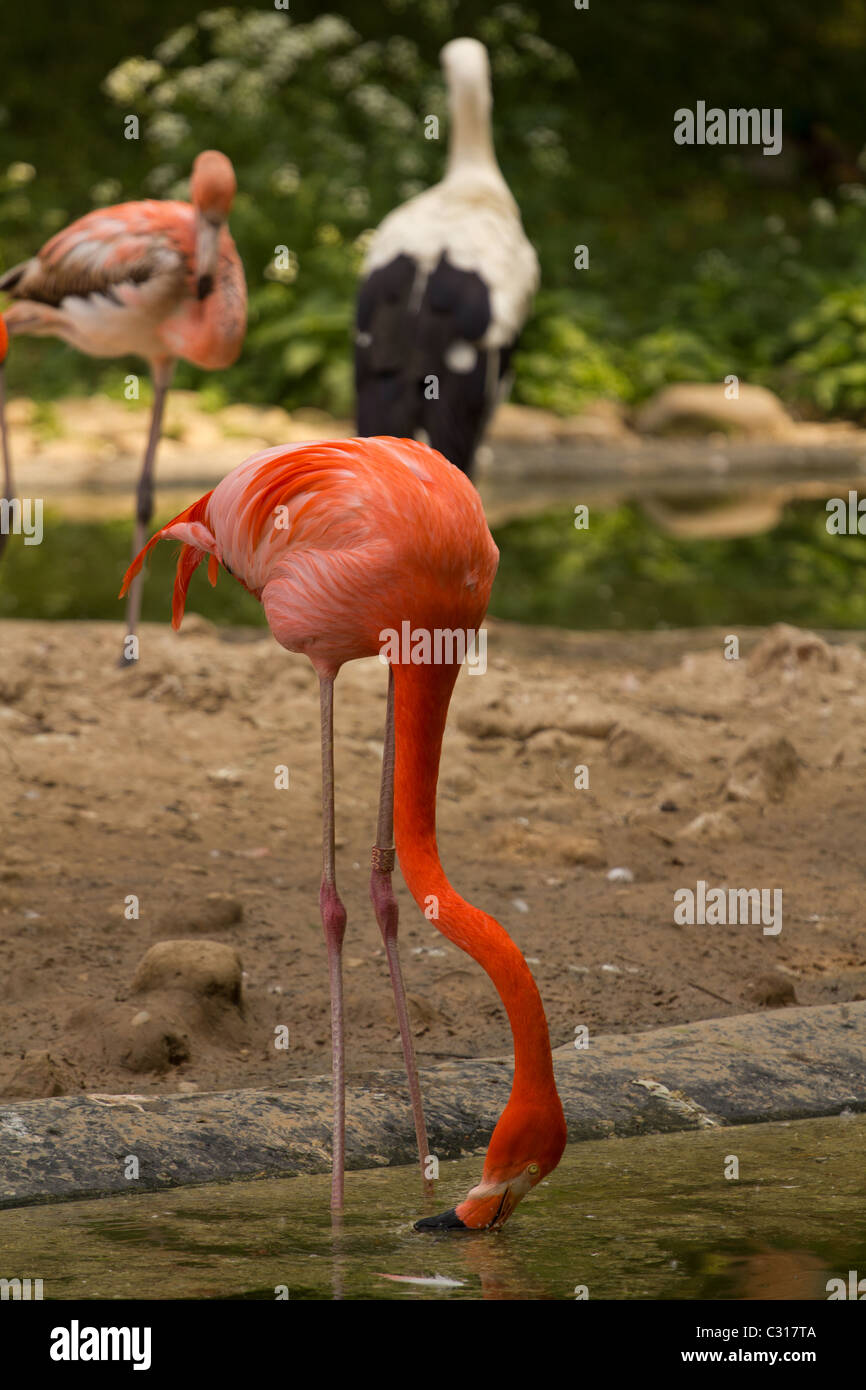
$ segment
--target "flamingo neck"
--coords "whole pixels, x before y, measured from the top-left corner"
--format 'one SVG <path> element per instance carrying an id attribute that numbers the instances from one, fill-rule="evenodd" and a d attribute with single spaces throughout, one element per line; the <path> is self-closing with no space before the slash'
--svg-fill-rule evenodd
<path id="1" fill-rule="evenodd" d="M 451 122 L 447 171 L 448 176 L 471 169 L 499 172 L 493 141 L 491 118 L 491 105 L 489 91 L 477 85 L 462 83 L 454 87 L 450 95 Z"/>
<path id="2" fill-rule="evenodd" d="M 548 1102 L 561 1120 L 561 1108 L 555 1085 L 547 1021 L 538 989 L 521 951 L 495 919 L 461 898 L 450 885 L 440 862 L 436 837 L 436 794 L 442 738 L 450 699 L 459 667 L 443 665 L 409 666 L 394 666 L 395 724 L 395 789 L 394 812 L 395 843 L 402 872 L 413 898 L 441 933 L 480 964 L 494 983 L 507 1012 L 513 1036 L 515 1067 L 511 1100 L 536 1106 Z"/>

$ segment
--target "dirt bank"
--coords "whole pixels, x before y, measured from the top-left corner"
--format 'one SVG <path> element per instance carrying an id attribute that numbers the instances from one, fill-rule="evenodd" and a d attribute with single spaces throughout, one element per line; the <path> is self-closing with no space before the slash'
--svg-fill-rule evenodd
<path id="1" fill-rule="evenodd" d="M 789 632 L 741 634 L 741 659 L 725 661 L 721 631 L 597 637 L 490 624 L 487 674 L 460 677 L 446 741 L 440 796 L 440 839 L 445 868 L 464 894 L 497 915 L 529 957 L 546 1002 L 554 1044 L 566 1043 L 581 1023 L 596 1032 L 624 1031 L 796 1002 L 806 1005 L 866 998 L 862 839 L 866 696 L 860 638 L 836 646 Z M 327 975 L 317 904 L 320 857 L 318 711 L 315 677 L 305 660 L 283 653 L 267 634 L 215 630 L 191 615 L 181 636 L 146 626 L 139 669 L 115 670 L 120 624 L 0 623 L 0 921 L 4 961 L 0 987 L 0 1096 L 18 1097 L 90 1091 L 143 1093 L 277 1084 L 329 1067 Z M 348 1043 L 352 1073 L 399 1064 L 400 1052 L 384 957 L 367 893 L 384 715 L 385 671 L 375 660 L 346 667 L 336 687 L 339 879 L 350 916 L 345 948 Z M 400 883 L 403 953 L 421 1063 L 508 1052 L 508 1023 L 486 976 L 421 917 Z M 768 936 L 759 924 L 676 926 L 674 892 L 706 884 L 783 890 L 783 930 Z M 157 956 L 137 970 L 149 947 L 176 938 L 199 944 Z M 274 787 L 278 764 L 289 767 L 289 789 Z M 588 767 L 589 788 L 575 789 L 574 768 Z M 288 1049 L 273 1045 L 279 1026 L 288 1029 Z"/>

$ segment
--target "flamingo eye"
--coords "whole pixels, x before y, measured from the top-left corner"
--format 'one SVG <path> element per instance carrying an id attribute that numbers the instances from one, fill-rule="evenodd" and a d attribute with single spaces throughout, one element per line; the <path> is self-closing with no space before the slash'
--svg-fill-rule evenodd
<path id="1" fill-rule="evenodd" d="M 537 1174 L 540 1170 L 538 1163 L 532 1163 L 528 1165 L 527 1173 L 533 1176 Z"/>

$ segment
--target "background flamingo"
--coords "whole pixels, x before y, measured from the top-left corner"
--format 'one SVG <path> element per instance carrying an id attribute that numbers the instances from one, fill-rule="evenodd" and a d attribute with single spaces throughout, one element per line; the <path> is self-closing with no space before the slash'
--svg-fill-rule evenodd
<path id="1" fill-rule="evenodd" d="M 153 514 L 153 471 L 168 386 L 178 356 L 208 370 L 231 366 L 240 352 L 246 325 L 246 289 L 243 268 L 226 223 L 236 190 L 234 169 L 226 156 L 210 149 L 196 157 L 190 183 L 191 202 L 147 200 L 108 207 L 88 213 L 52 238 L 36 255 L 0 276 L 0 288 L 18 301 L 5 314 L 8 332 L 59 337 L 89 355 L 111 357 L 134 353 L 148 359 L 155 385 L 149 435 L 138 485 L 133 553 L 139 552 Z M 126 616 L 127 634 L 134 634 L 140 610 L 141 583 L 130 587 Z M 132 645 L 125 642 L 122 664 L 133 662 Z"/>
<path id="2" fill-rule="evenodd" d="M 519 210 L 498 166 L 492 137 L 490 67 L 486 48 L 474 38 L 459 38 L 443 47 L 441 58 L 449 90 L 450 133 L 446 178 L 387 215 L 369 244 L 358 301 L 355 363 L 359 433 L 422 436 L 468 474 L 487 422 L 507 387 L 509 361 L 541 278 L 536 253 L 523 232 Z M 430 376 L 436 378 L 438 395 L 428 400 Z"/>
<path id="3" fill-rule="evenodd" d="M 433 450 L 412 441 L 378 438 L 279 447 L 251 457 L 154 536 L 126 573 L 122 594 L 140 569 L 146 552 L 163 536 L 182 540 L 173 599 L 173 626 L 180 627 L 190 576 L 207 555 L 209 579 L 215 584 L 220 563 L 261 601 L 274 637 L 287 649 L 307 654 L 320 681 L 323 777 L 323 871 L 319 903 L 328 951 L 331 993 L 334 1102 L 332 1208 L 342 1206 L 344 1158 L 344 1065 L 341 957 L 346 914 L 336 888 L 333 771 L 333 688 L 343 662 L 380 653 L 386 630 L 434 633 L 450 628 L 474 632 L 484 617 L 498 559 L 477 494 L 465 476 Z M 437 928 L 484 966 L 509 1013 L 516 1063 L 512 1091 L 492 1136 L 481 1181 L 455 1209 L 418 1223 L 419 1228 L 501 1226 L 520 1199 L 559 1162 L 566 1140 L 565 1122 L 554 1079 L 548 1029 L 540 995 L 522 954 L 498 922 L 460 897 L 447 881 L 439 859 L 435 830 L 435 805 L 441 744 L 450 699 L 459 668 L 456 663 L 415 665 L 402 659 L 390 664 L 381 794 L 370 890 L 391 971 L 422 1168 L 429 1151 L 397 947 L 398 910 L 392 887 L 392 827 L 404 879 L 419 906 L 438 902 Z"/>

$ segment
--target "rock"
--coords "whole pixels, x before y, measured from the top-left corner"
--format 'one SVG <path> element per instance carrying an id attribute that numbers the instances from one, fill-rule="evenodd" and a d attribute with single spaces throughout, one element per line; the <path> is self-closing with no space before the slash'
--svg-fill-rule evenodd
<path id="1" fill-rule="evenodd" d="M 600 704 L 594 704 L 582 698 L 573 705 L 569 705 L 563 710 L 558 710 L 556 719 L 549 720 L 573 735 L 601 739 L 607 739 L 617 726 L 616 716 Z"/>
<path id="2" fill-rule="evenodd" d="M 240 785 L 243 780 L 243 774 L 240 770 L 229 767 L 221 767 L 221 768 L 210 770 L 207 774 L 209 781 L 218 785 L 235 786 Z"/>
<path id="3" fill-rule="evenodd" d="M 759 1007 L 776 1008 L 797 1003 L 793 982 L 779 971 L 769 971 L 755 979 L 750 985 L 747 991 L 747 998 Z"/>
<path id="4" fill-rule="evenodd" d="M 652 735 L 645 733 L 639 728 L 620 724 L 615 726 L 607 740 L 607 751 L 611 761 L 616 767 L 637 767 L 649 769 L 666 770 L 676 766 L 676 761 L 671 750 Z"/>
<path id="5" fill-rule="evenodd" d="M 243 905 L 235 896 L 220 892 L 211 892 L 185 922 L 184 930 L 205 932 L 226 930 L 243 920 Z"/>
<path id="6" fill-rule="evenodd" d="M 473 738 L 483 739 L 500 738 L 523 739 L 536 730 L 542 722 L 528 709 L 516 709 L 507 701 L 495 699 L 489 703 L 472 708 L 462 710 L 458 717 L 457 723 L 462 732 Z"/>
<path id="7" fill-rule="evenodd" d="M 782 404 L 774 394 L 762 387 L 740 383 L 738 398 L 728 400 L 723 383 L 679 383 L 661 389 L 636 412 L 635 421 L 637 429 L 644 433 L 661 434 L 681 433 L 702 434 L 719 430 L 749 437 L 785 438 L 792 434 L 796 427 Z"/>
<path id="8" fill-rule="evenodd" d="M 753 737 L 735 759 L 732 772 L 726 786 L 727 800 L 760 803 L 782 800 L 797 776 L 801 761 L 794 747 L 787 738 L 769 731 L 764 731 Z"/>
<path id="9" fill-rule="evenodd" d="M 602 842 L 595 837 L 568 833 L 557 837 L 552 843 L 557 861 L 565 865 L 577 865 L 589 868 L 604 868 L 607 862 L 607 856 Z"/>
<path id="10" fill-rule="evenodd" d="M 11 1098 L 32 1099 L 64 1095 L 79 1089 L 79 1083 L 71 1067 L 64 1061 L 55 1057 L 47 1050 L 30 1050 L 25 1053 L 13 1072 L 9 1082 L 4 1089 L 4 1095 Z"/>
<path id="11" fill-rule="evenodd" d="M 490 439 L 521 442 L 529 444 L 548 444 L 563 440 L 614 441 L 618 442 L 633 437 L 625 421 L 623 408 L 611 400 L 600 398 L 588 403 L 578 416 L 562 417 L 549 410 L 511 403 L 501 404 L 494 417 L 489 434 Z"/>
<path id="12" fill-rule="evenodd" d="M 739 837 L 739 832 L 735 823 L 725 811 L 701 813 L 688 824 L 680 833 L 681 838 L 690 839 L 698 842 L 717 843 L 729 841 Z"/>
<path id="13" fill-rule="evenodd" d="M 615 883 L 623 883 L 628 884 L 634 882 L 634 874 L 628 867 L 614 867 L 608 871 L 607 876 L 608 881 Z"/>
<path id="14" fill-rule="evenodd" d="M 564 439 L 603 442 L 608 440 L 618 443 L 628 441 L 639 442 L 626 423 L 624 408 L 617 403 L 608 399 L 600 398 L 587 404 L 578 416 L 567 417 L 561 420 L 557 438 Z"/>
<path id="15" fill-rule="evenodd" d="M 179 1008 L 172 1007 L 155 997 L 150 1008 L 143 1010 L 130 1003 L 96 1001 L 78 1010 L 69 1020 L 70 1025 L 81 1037 L 82 1046 L 92 1048 L 108 1063 L 138 1073 L 152 1072 L 161 1073 L 188 1060 L 191 1055 L 191 1031 Z"/>
<path id="16" fill-rule="evenodd" d="M 508 440 L 540 444 L 553 442 L 557 436 L 557 428 L 560 422 L 559 417 L 550 411 L 512 403 L 504 403 L 497 410 L 490 427 L 489 438 L 496 440 Z"/>
<path id="17" fill-rule="evenodd" d="M 178 635 L 184 639 L 192 637 L 212 637 L 218 633 L 216 626 L 202 615 L 191 611 L 184 614 L 184 620 Z"/>
<path id="18" fill-rule="evenodd" d="M 136 969 L 131 988 L 132 994 L 144 994 L 154 991 L 181 991 L 203 999 L 221 1001 L 239 1008 L 241 1002 L 242 966 L 238 952 L 231 946 L 206 940 L 177 939 L 158 942 L 147 951 Z"/>
<path id="19" fill-rule="evenodd" d="M 575 748 L 574 738 L 563 729 L 557 728 L 539 730 L 527 738 L 525 746 L 527 752 L 534 754 L 548 755 L 557 758 L 568 756 Z M 580 760 L 575 756 L 575 762 Z"/>
<path id="20" fill-rule="evenodd" d="M 766 673 L 813 671 L 836 672 L 839 664 L 836 652 L 819 635 L 785 624 L 778 624 L 772 627 L 750 654 L 748 660 L 748 672 L 753 675 L 762 675 Z"/>
<path id="21" fill-rule="evenodd" d="M 477 784 L 475 776 L 465 768 L 459 767 L 442 780 L 441 786 L 446 795 L 451 795 L 459 797 L 470 794 L 476 790 Z"/>

